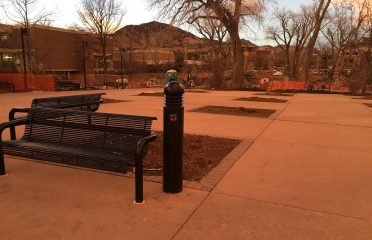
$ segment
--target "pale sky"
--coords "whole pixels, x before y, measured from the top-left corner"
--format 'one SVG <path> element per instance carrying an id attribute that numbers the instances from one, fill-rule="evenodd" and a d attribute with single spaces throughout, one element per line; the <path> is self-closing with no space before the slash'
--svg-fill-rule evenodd
<path id="1" fill-rule="evenodd" d="M 78 24 L 79 20 L 76 10 L 79 5 L 80 0 L 39 0 L 40 5 L 41 7 L 45 6 L 46 9 L 56 9 L 55 21 L 52 25 L 55 26 L 64 28 L 74 24 Z M 148 22 L 156 20 L 156 10 L 148 8 L 146 0 L 122 0 L 122 5 L 126 12 L 125 16 L 122 22 L 123 26 L 133 24 L 139 24 Z M 250 40 L 256 43 L 260 43 L 263 42 L 264 35 L 262 34 L 263 30 L 262 28 L 253 27 L 255 32 L 254 34 L 249 30 L 242 32 L 242 37 Z M 277 0 L 280 6 L 285 7 L 289 9 L 298 9 L 301 5 L 306 4 L 310 4 L 313 0 Z M 0 11 L 0 22 L 4 23 L 8 22 L 1 8 Z"/>

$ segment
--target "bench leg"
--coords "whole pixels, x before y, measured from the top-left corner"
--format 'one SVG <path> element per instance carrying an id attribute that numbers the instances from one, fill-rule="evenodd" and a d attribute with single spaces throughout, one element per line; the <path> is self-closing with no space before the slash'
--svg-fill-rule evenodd
<path id="1" fill-rule="evenodd" d="M 12 126 L 9 128 L 10 132 L 10 136 L 11 140 L 16 140 L 16 133 L 15 128 L 16 127 Z"/>
<path id="2" fill-rule="evenodd" d="M 143 197 L 143 156 L 138 156 L 135 161 L 135 203 L 142 203 L 144 202 Z"/>
<path id="3" fill-rule="evenodd" d="M 10 126 L 9 128 L 10 132 L 10 136 L 11 140 L 16 140 L 16 131 L 14 126 Z M 11 111 L 10 109 L 9 116 L 9 121 L 11 121 L 15 120 L 15 113 L 16 113 L 14 109 L 12 109 Z"/>
<path id="4" fill-rule="evenodd" d="M 1 146 L 0 147 L 0 176 L 3 175 L 5 175 L 6 174 L 5 169 L 4 155 L 2 151 Z"/>

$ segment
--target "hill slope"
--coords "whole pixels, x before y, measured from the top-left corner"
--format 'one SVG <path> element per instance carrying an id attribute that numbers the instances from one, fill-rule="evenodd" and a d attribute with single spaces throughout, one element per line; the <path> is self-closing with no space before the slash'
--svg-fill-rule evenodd
<path id="1" fill-rule="evenodd" d="M 204 43 L 204 40 L 199 38 L 192 34 L 179 28 L 166 24 L 154 21 L 152 22 L 146 23 L 138 25 L 130 25 L 126 26 L 119 30 L 113 35 L 118 44 L 119 45 L 126 48 L 137 49 L 162 48 L 166 48 L 183 47 L 191 44 Z"/>

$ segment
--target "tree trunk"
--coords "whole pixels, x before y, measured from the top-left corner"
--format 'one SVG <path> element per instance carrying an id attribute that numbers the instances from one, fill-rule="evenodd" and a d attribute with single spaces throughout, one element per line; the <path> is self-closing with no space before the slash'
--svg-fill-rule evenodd
<path id="1" fill-rule="evenodd" d="M 241 40 L 239 36 L 238 30 L 236 27 L 236 32 L 234 29 L 234 32 L 230 32 L 231 39 L 232 43 L 233 53 L 233 71 L 232 75 L 233 79 L 233 87 L 238 88 L 242 88 L 244 84 L 244 78 L 243 80 L 244 70 L 244 61 L 243 52 L 241 44 Z"/>
<path id="2" fill-rule="evenodd" d="M 292 70 L 292 65 L 290 59 L 290 46 L 288 46 L 290 45 L 286 46 L 286 60 L 287 68 L 287 72 L 289 79 L 293 79 Z"/>
<path id="3" fill-rule="evenodd" d="M 317 10 L 314 17 L 315 19 L 315 24 L 313 34 L 310 39 L 308 44 L 304 55 L 302 68 L 302 72 L 301 76 L 303 80 L 307 82 L 309 77 L 309 70 L 311 65 L 312 57 L 315 46 L 322 24 L 324 18 L 329 6 L 331 2 L 331 0 L 321 0 L 320 2 Z"/>
<path id="4" fill-rule="evenodd" d="M 107 57 L 106 48 L 104 47 L 102 48 L 103 56 L 103 74 L 106 74 L 107 72 Z"/>

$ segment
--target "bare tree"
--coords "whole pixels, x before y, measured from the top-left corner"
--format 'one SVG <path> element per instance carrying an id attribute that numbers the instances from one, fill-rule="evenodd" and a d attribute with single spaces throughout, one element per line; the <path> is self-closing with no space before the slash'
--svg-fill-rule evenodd
<path id="1" fill-rule="evenodd" d="M 313 13 L 313 10 L 311 6 L 302 6 L 300 11 L 293 16 L 294 26 L 294 32 L 295 36 L 294 45 L 295 46 L 292 60 L 291 65 L 292 63 L 292 69 L 293 73 L 292 74 L 294 78 L 299 78 L 299 72 L 302 61 L 306 47 L 306 46 L 311 35 L 311 30 L 313 27 L 314 21 L 312 17 Z"/>
<path id="2" fill-rule="evenodd" d="M 335 73 L 338 72 L 338 78 L 346 79 L 350 90 L 353 93 L 361 89 L 364 93 L 368 77 L 369 61 L 370 56 L 368 44 L 369 34 L 368 28 L 369 24 L 368 9 L 371 4 L 368 0 L 345 0 L 339 3 L 335 3 L 329 11 L 329 22 L 322 32 L 326 41 L 327 54 L 332 58 L 329 78 L 332 80 L 335 76 Z"/>
<path id="3" fill-rule="evenodd" d="M 226 29 L 222 23 L 218 19 L 210 18 L 200 19 L 196 20 L 193 25 L 196 29 L 203 37 L 207 39 L 207 44 L 212 49 L 212 53 L 206 60 L 212 72 L 213 76 L 212 86 L 217 87 L 223 87 L 224 83 L 224 74 L 227 69 L 229 65 L 228 61 L 230 56 L 230 45 L 227 41 L 228 34 Z"/>
<path id="4" fill-rule="evenodd" d="M 8 19 L 16 24 L 21 26 L 22 36 L 25 43 L 24 48 L 26 59 L 25 63 L 27 67 L 26 70 L 27 72 L 37 70 L 39 63 L 36 62 L 31 50 L 32 48 L 30 39 L 32 32 L 31 30 L 34 25 L 46 25 L 50 26 L 52 22 L 52 18 L 54 14 L 54 10 L 49 10 L 49 11 L 42 7 L 39 0 L 3 0 L 4 3 L 2 7 Z"/>
<path id="5" fill-rule="evenodd" d="M 303 6 L 298 12 L 283 9 L 276 13 L 273 19 L 274 24 L 266 29 L 267 38 L 275 41 L 278 45 L 284 54 L 286 59 L 287 73 L 290 79 L 296 79 L 298 75 L 299 68 L 305 47 L 311 34 L 311 30 L 313 25 L 311 7 L 307 6 Z"/>
<path id="6" fill-rule="evenodd" d="M 290 59 L 290 50 L 294 40 L 295 32 L 293 18 L 294 13 L 286 9 L 282 9 L 275 14 L 274 20 L 278 25 L 268 27 L 266 30 L 267 38 L 276 42 L 280 48 L 284 53 L 286 61 L 286 67 L 287 75 L 292 79 L 292 65 Z"/>
<path id="7" fill-rule="evenodd" d="M 113 33 L 120 28 L 124 12 L 121 7 L 121 3 L 116 0 L 81 0 L 81 7 L 78 11 L 79 16 L 84 29 L 94 35 L 97 39 L 100 45 L 102 51 L 103 63 L 103 73 L 106 74 L 108 66 L 107 61 L 107 47 Z"/>
<path id="8" fill-rule="evenodd" d="M 308 81 L 309 73 L 309 71 L 312 59 L 313 53 L 318 37 L 320 31 L 322 27 L 323 21 L 327 13 L 329 7 L 332 1 L 333 0 L 317 0 L 315 3 L 315 11 L 313 16 L 314 22 L 313 29 L 311 35 L 307 44 L 305 53 L 304 54 L 302 68 L 302 76 L 301 76 L 304 81 Z"/>
<path id="9" fill-rule="evenodd" d="M 333 80 L 336 70 L 340 70 L 345 55 L 352 53 L 355 49 L 356 44 L 360 41 L 361 34 L 360 30 L 367 18 L 365 13 L 368 0 L 359 1 L 358 4 L 354 1 L 349 0 L 334 4 L 334 5 L 329 12 L 329 18 L 327 26 L 321 31 L 326 40 L 328 49 L 326 49 L 327 53 L 332 59 L 329 77 L 331 81 Z"/>
<path id="10" fill-rule="evenodd" d="M 178 21 L 182 23 L 186 22 L 191 24 L 197 20 L 205 18 L 212 17 L 220 21 L 229 33 L 231 41 L 233 54 L 233 82 L 235 87 L 243 87 L 243 53 L 239 31 L 241 26 L 247 23 L 245 20 L 252 18 L 259 20 L 264 9 L 264 3 L 271 0 L 148 0 L 151 6 L 160 8 L 160 16 L 170 17 L 173 23 Z"/>
<path id="11" fill-rule="evenodd" d="M 361 5 L 362 7 L 359 14 L 366 19 L 362 24 L 360 31 L 359 38 L 358 43 L 357 49 L 362 57 L 361 68 L 363 73 L 361 78 L 362 84 L 362 93 L 364 94 L 366 91 L 366 83 L 372 83 L 372 2 L 368 0 L 364 0 Z"/>
<path id="12" fill-rule="evenodd" d="M 23 27 L 28 29 L 34 25 L 38 24 L 43 25 L 50 25 L 54 14 L 54 11 L 51 10 L 49 11 L 44 8 L 40 6 L 40 0 L 3 0 L 8 3 L 3 5 L 3 9 L 7 17 L 13 22 Z"/>

